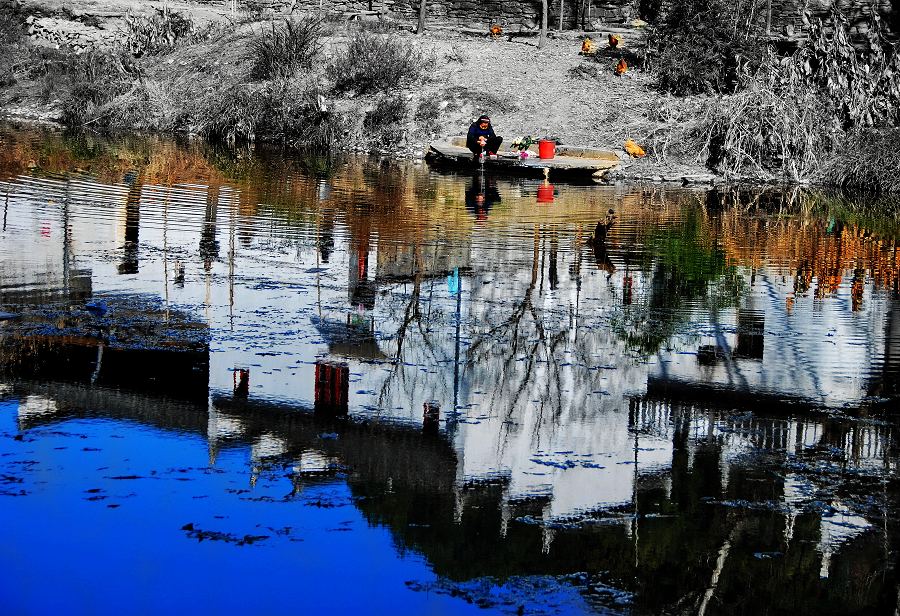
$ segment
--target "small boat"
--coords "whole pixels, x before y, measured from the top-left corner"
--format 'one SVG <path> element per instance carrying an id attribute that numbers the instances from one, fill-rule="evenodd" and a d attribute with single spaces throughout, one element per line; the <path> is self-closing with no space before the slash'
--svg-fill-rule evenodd
<path id="1" fill-rule="evenodd" d="M 503 145 L 495 157 L 485 156 L 483 162 L 485 169 L 552 179 L 591 179 L 595 181 L 602 181 L 609 170 L 618 166 L 621 160 L 614 151 L 561 145 L 556 146 L 554 158 L 539 158 L 538 147 L 536 143 L 527 149 L 525 158 L 517 151 Z M 476 168 L 482 164 L 465 145 L 466 138 L 461 135 L 430 144 L 425 159 L 434 167 L 451 167 L 467 169 Z"/>

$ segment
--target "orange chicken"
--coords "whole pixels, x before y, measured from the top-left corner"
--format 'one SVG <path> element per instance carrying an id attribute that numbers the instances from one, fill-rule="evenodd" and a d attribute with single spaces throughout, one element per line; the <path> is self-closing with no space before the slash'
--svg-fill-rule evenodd
<path id="1" fill-rule="evenodd" d="M 616 34 L 609 34 L 608 37 L 609 48 L 617 48 L 622 40 L 620 36 Z"/>
<path id="2" fill-rule="evenodd" d="M 629 139 L 624 142 L 624 147 L 627 153 L 631 156 L 635 158 L 640 158 L 645 156 L 646 154 L 643 148 L 637 144 L 633 139 Z"/>
<path id="3" fill-rule="evenodd" d="M 581 50 L 581 54 L 590 54 L 595 53 L 594 44 L 591 38 L 585 37 L 582 43 Z"/>
<path id="4" fill-rule="evenodd" d="M 490 32 L 491 36 L 496 38 L 502 34 L 502 27 L 499 25 L 495 24 L 490 27 Z"/>
<path id="5" fill-rule="evenodd" d="M 624 58 L 621 58 L 615 67 L 614 71 L 617 76 L 621 76 L 625 74 L 628 70 L 628 66 Z"/>

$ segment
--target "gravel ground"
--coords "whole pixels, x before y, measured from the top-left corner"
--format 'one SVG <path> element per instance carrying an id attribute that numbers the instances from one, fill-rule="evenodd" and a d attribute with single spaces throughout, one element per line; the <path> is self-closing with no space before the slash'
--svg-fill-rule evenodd
<path id="1" fill-rule="evenodd" d="M 649 156 L 643 160 L 625 159 L 617 177 L 625 179 L 713 181 L 711 176 L 688 156 L 656 151 L 651 146 L 661 134 L 671 134 L 685 118 L 695 113 L 702 101 L 695 99 L 673 99 L 654 90 L 651 76 L 634 66 L 623 76 L 616 76 L 613 70 L 619 58 L 643 45 L 643 30 L 615 28 L 623 37 L 622 50 L 607 49 L 605 32 L 590 33 L 599 52 L 592 57 L 580 54 L 583 32 L 552 33 L 544 48 L 538 49 L 536 36 L 504 35 L 494 38 L 478 33 L 461 33 L 435 25 L 422 36 L 413 35 L 405 24 L 399 24 L 396 34 L 436 59 L 432 81 L 406 94 L 412 109 L 419 109 L 427 102 L 437 110 L 436 117 L 427 120 L 413 113 L 406 123 L 406 156 L 421 156 L 431 139 L 465 132 L 470 121 L 482 113 L 491 114 L 496 131 L 508 141 L 523 136 L 553 136 L 565 144 L 621 150 L 626 139 L 633 139 L 647 147 Z M 107 42 L 117 34 L 122 17 L 130 10 L 164 6 L 162 2 L 136 2 L 125 0 L 21 0 L 21 4 L 33 17 L 33 43 L 55 46 L 62 35 Z M 59 116 L 58 102 L 42 103 L 27 95 L 3 102 L 8 116 L 50 122 Z M 200 25 L 233 19 L 226 9 L 169 1 L 168 7 L 187 13 Z M 347 33 L 335 30 L 327 44 L 331 46 L 345 44 Z M 344 100 L 338 106 L 366 105 L 367 101 Z"/>

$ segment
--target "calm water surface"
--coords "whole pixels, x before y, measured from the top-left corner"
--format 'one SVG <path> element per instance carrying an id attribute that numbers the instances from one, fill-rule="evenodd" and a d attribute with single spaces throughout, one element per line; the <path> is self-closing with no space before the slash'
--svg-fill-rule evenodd
<path id="1" fill-rule="evenodd" d="M 135 138 L 110 141 L 5 127 L 0 132 L 0 525 L 8 531 L 0 545 L 0 603 L 8 614 L 317 613 L 428 614 L 805 614 L 894 613 L 898 606 L 897 441 L 895 418 L 900 374 L 899 225 L 863 204 L 798 194 L 561 185 L 467 174 L 441 175 L 424 166 L 363 159 L 329 160 Z M 602 243 L 589 240 L 611 207 L 618 218 Z"/>

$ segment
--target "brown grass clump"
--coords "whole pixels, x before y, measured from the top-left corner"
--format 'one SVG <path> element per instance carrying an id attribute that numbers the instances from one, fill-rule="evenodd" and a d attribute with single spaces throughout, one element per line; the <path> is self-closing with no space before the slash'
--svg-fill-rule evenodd
<path id="1" fill-rule="evenodd" d="M 824 156 L 830 152 L 840 130 L 833 121 L 827 102 L 822 100 L 814 89 L 798 82 L 783 87 L 778 83 L 779 73 L 773 70 L 774 58 L 751 79 L 747 88 L 738 94 L 710 100 L 704 107 L 696 127 L 701 146 L 697 149 L 698 157 L 710 167 L 728 175 L 752 175 L 761 179 L 778 177 L 797 182 L 809 182 L 819 168 Z"/>
<path id="2" fill-rule="evenodd" d="M 15 82 L 16 65 L 18 56 L 17 49 L 24 35 L 22 19 L 12 2 L 8 0 L 0 0 L 0 87 L 8 86 Z"/>
<path id="3" fill-rule="evenodd" d="M 264 80 L 280 77 L 289 77 L 301 70 L 309 70 L 322 50 L 322 20 L 313 17 L 298 19 L 288 19 L 279 23 L 273 22 L 270 30 L 264 30 L 262 34 L 252 42 L 250 47 L 253 60 L 251 75 L 254 79 Z"/>
<path id="4" fill-rule="evenodd" d="M 139 86 L 141 79 L 141 70 L 128 53 L 93 50 L 72 58 L 69 65 L 69 75 L 72 86 L 63 106 L 65 123 L 71 126 L 82 126 L 93 124 L 100 128 L 121 125 L 115 118 L 123 110 L 115 104 L 118 98 L 131 92 Z"/>
<path id="5" fill-rule="evenodd" d="M 389 95 L 378 100 L 371 110 L 366 113 L 363 122 L 363 129 L 379 142 L 394 143 L 403 139 L 404 123 L 409 114 L 409 108 L 403 96 Z"/>
<path id="6" fill-rule="evenodd" d="M 197 34 L 197 29 L 190 17 L 164 6 L 164 8 L 153 8 L 150 13 L 129 13 L 125 18 L 125 38 L 123 44 L 124 49 L 136 58 L 143 55 L 170 51 L 174 48 L 177 42 Z"/>
<path id="7" fill-rule="evenodd" d="M 883 193 L 892 192 L 900 192 L 900 127 L 880 130 L 861 130 L 848 135 L 836 149 L 834 154 L 823 166 L 817 179 L 825 183 L 846 188 L 861 188 Z"/>
<path id="8" fill-rule="evenodd" d="M 827 180 L 834 183 L 869 187 L 878 191 L 898 187 L 889 170 L 896 169 L 896 133 L 891 130 L 900 120 L 900 50 L 889 45 L 880 32 L 877 18 L 868 30 L 868 47 L 857 47 L 851 43 L 846 20 L 835 10 L 828 22 L 810 23 L 810 39 L 793 56 L 781 58 L 770 51 L 757 70 L 746 79 L 746 88 L 732 95 L 710 99 L 693 125 L 693 137 L 698 144 L 699 158 L 710 167 L 724 173 L 803 182 Z M 861 169 L 859 161 L 888 172 L 867 173 Z M 847 174 L 840 173 L 841 165 L 847 165 Z"/>
<path id="9" fill-rule="evenodd" d="M 427 56 L 408 42 L 362 30 L 349 45 L 333 57 L 327 68 L 327 73 L 334 85 L 334 90 L 339 93 L 352 92 L 359 94 L 367 94 L 387 91 L 425 81 L 435 64 L 435 59 Z"/>

